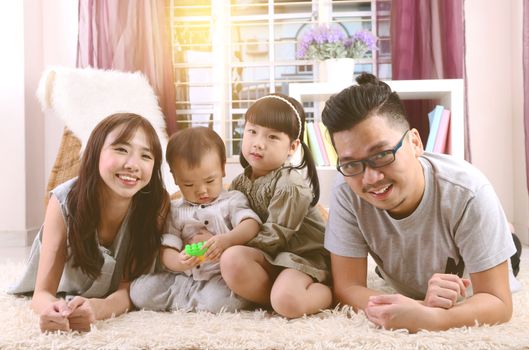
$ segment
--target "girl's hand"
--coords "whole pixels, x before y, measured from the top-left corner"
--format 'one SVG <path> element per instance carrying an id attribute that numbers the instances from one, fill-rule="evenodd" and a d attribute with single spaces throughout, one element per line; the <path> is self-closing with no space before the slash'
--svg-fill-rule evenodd
<path id="1" fill-rule="evenodd" d="M 95 313 L 96 314 L 94 306 L 91 300 L 80 296 L 76 296 L 68 303 L 68 307 L 72 310 L 68 318 L 71 330 L 84 331 L 90 331 L 90 326 L 96 319 Z"/>
<path id="2" fill-rule="evenodd" d="M 200 264 L 201 262 L 199 258 L 198 257 L 187 255 L 183 249 L 179 254 L 178 256 L 179 260 L 179 263 L 185 266 L 187 268 L 185 269 L 190 269 Z"/>
<path id="3" fill-rule="evenodd" d="M 214 235 L 202 246 L 207 248 L 205 255 L 204 255 L 206 259 L 213 261 L 219 260 L 222 254 L 230 245 L 227 235 Z"/>
<path id="4" fill-rule="evenodd" d="M 71 312 L 65 300 L 61 299 L 51 304 L 49 308 L 43 311 L 39 318 L 39 325 L 42 332 L 51 331 L 68 331 L 71 329 L 68 317 Z"/>

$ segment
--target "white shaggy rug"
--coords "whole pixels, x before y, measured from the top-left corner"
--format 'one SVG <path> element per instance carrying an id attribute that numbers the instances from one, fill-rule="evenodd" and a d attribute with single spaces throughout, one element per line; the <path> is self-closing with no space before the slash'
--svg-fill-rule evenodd
<path id="1" fill-rule="evenodd" d="M 330 310 L 305 318 L 288 320 L 263 311 L 213 314 L 205 313 L 186 313 L 182 312 L 164 313 L 137 311 L 104 321 L 98 321 L 89 333 L 61 333 L 41 334 L 38 328 L 38 319 L 29 308 L 29 300 L 5 294 L 5 288 L 16 280 L 23 270 L 23 264 L 8 263 L 0 266 L 0 349 L 385 349 L 529 349 L 529 271 L 522 271 L 519 276 L 525 288 L 514 294 L 514 315 L 509 323 L 500 325 L 454 329 L 442 332 L 420 332 L 412 335 L 404 331 L 388 331 L 376 328 L 361 314 L 355 314 L 348 309 Z M 389 290 L 381 279 L 370 273 L 369 286 Z"/>

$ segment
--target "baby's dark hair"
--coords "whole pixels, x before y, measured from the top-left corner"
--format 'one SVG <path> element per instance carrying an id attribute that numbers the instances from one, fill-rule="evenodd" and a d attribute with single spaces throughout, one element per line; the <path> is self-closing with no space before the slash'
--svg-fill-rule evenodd
<path id="1" fill-rule="evenodd" d="M 388 85 L 373 75 L 367 73 L 363 73 L 355 79 L 359 85 L 353 85 L 332 96 L 326 103 L 322 113 L 322 121 L 328 130 L 331 136 L 335 133 L 349 129 L 366 119 L 375 115 L 386 118 L 391 125 L 403 131 L 408 130 L 410 126 L 408 120 L 405 110 L 397 93 L 392 91 Z"/>
<path id="2" fill-rule="evenodd" d="M 303 140 L 306 117 L 301 103 L 295 99 L 284 94 L 274 93 L 259 99 L 248 109 L 245 115 L 245 122 L 249 122 L 253 124 L 283 132 L 287 134 L 291 142 L 299 138 L 303 153 L 303 157 L 302 161 L 299 165 L 291 167 L 297 169 L 307 168 L 307 177 L 310 181 L 314 196 L 311 205 L 316 205 L 319 199 L 320 194 L 319 189 L 319 181 L 314 160 L 305 140 Z M 241 152 L 240 157 L 240 163 L 245 168 L 249 165 Z"/>
<path id="3" fill-rule="evenodd" d="M 179 131 L 172 135 L 168 142 L 166 150 L 166 158 L 167 162 L 171 168 L 176 160 L 183 160 L 192 168 L 199 166 L 205 151 L 213 150 L 217 152 L 223 168 L 226 162 L 226 151 L 224 143 L 220 136 L 212 129 L 205 127 L 191 127 Z"/>

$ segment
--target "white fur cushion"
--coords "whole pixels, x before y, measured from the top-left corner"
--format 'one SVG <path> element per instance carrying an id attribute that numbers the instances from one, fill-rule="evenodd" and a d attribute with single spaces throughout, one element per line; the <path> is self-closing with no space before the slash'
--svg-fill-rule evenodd
<path id="1" fill-rule="evenodd" d="M 83 149 L 95 125 L 109 115 L 120 112 L 129 112 L 138 114 L 149 120 L 158 133 L 164 156 L 168 138 L 167 136 L 165 120 L 157 101 L 157 97 L 144 75 L 139 72 L 131 73 L 117 71 L 88 68 L 81 69 L 61 67 L 52 67 L 44 72 L 40 80 L 37 95 L 43 110 L 54 114 L 64 121 L 65 125 L 79 138 Z M 177 190 L 165 160 L 162 164 L 162 171 L 167 190 L 172 193 Z"/>

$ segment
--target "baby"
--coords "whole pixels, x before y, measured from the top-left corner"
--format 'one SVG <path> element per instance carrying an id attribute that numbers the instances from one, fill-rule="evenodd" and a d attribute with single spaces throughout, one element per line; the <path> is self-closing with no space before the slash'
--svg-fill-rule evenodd
<path id="1" fill-rule="evenodd" d="M 165 271 L 142 276 L 131 284 L 131 299 L 135 307 L 152 310 L 167 311 L 179 309 L 217 312 L 221 310 L 232 311 L 248 307 L 252 304 L 234 294 L 226 285 L 220 273 L 219 259 L 224 250 L 231 246 L 244 244 L 256 236 L 260 228 L 260 219 L 250 208 L 245 195 L 238 191 L 225 191 L 222 182 L 225 172 L 226 153 L 223 141 L 213 130 L 203 127 L 195 127 L 182 130 L 173 135 L 168 142 L 166 157 L 175 181 L 179 187 L 183 198 L 171 201 L 171 209 L 165 225 L 165 233 L 162 238 L 161 261 Z M 203 262 L 199 257 L 188 255 L 183 248 L 188 243 L 203 242 L 206 249 Z"/>

